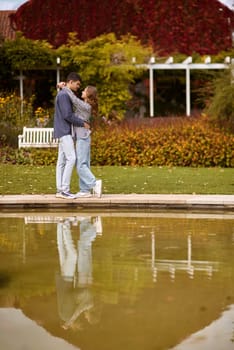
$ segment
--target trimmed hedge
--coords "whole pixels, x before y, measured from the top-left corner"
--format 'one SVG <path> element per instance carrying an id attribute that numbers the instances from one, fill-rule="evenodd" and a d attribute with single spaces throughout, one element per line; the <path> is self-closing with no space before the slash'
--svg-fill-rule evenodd
<path id="1" fill-rule="evenodd" d="M 95 130 L 92 135 L 92 165 L 99 166 L 111 165 L 136 166 L 166 166 L 199 167 L 234 167 L 234 136 L 211 126 L 203 119 L 179 118 L 172 119 L 166 118 L 155 118 L 151 120 L 147 118 L 141 121 L 137 121 L 125 122 L 119 125 L 103 126 Z M 57 149 L 26 149 L 16 150 L 9 148 L 2 148 L 0 151 L 0 158 L 3 163 L 41 165 L 47 165 L 56 164 L 57 156 Z"/>
<path id="2" fill-rule="evenodd" d="M 92 165 L 113 165 L 166 166 L 215 167 L 213 166 L 225 167 L 234 167 L 234 136 L 212 128 L 206 122 L 200 121 L 185 121 L 184 119 L 183 123 L 177 123 L 171 126 L 161 125 L 143 125 L 136 129 L 130 128 L 122 128 L 116 127 L 112 129 L 99 131 L 94 134 L 92 141 Z"/>

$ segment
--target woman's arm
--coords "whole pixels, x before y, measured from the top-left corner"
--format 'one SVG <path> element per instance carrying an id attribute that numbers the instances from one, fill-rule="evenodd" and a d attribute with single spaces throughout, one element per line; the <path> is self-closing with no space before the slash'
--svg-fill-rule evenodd
<path id="1" fill-rule="evenodd" d="M 58 100 L 58 104 L 60 111 L 61 114 L 65 120 L 71 124 L 72 124 L 79 127 L 84 127 L 89 129 L 90 127 L 88 123 L 84 120 L 76 115 L 72 110 L 71 100 L 70 99 L 67 93 L 59 93 L 62 95 L 60 95 Z"/>
<path id="2" fill-rule="evenodd" d="M 77 113 L 77 116 L 83 119 L 84 120 L 88 123 L 90 122 L 91 112 L 91 105 L 79 98 L 68 88 L 67 89 L 66 84 L 65 82 L 61 82 L 57 84 L 57 87 L 66 91 L 70 98 L 73 106 L 74 108 L 75 113 Z"/>

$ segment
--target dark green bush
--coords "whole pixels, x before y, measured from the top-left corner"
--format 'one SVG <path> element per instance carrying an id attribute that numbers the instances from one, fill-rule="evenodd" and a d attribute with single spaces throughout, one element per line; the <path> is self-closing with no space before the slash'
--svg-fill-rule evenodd
<path id="1" fill-rule="evenodd" d="M 204 88 L 206 95 L 210 94 L 209 93 L 209 88 L 212 92 L 206 108 L 206 112 L 209 116 L 210 122 L 218 125 L 219 127 L 224 128 L 234 133 L 234 65 L 232 64 L 230 68 L 220 74 Z"/>

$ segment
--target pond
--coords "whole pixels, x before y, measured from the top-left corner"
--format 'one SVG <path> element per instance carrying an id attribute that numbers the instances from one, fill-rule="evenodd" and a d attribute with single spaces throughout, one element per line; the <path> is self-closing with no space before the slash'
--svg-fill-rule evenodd
<path id="1" fill-rule="evenodd" d="M 234 213 L 141 211 L 135 212 L 122 211 L 84 212 L 45 212 L 29 211 L 14 213 L 10 212 L 0 213 L 0 348 L 6 350 L 92 350 L 143 350 L 230 350 L 234 348 Z"/>

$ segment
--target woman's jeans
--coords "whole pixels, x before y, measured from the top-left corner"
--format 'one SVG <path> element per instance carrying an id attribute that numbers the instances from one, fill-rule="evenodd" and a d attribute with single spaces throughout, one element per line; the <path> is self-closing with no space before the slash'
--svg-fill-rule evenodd
<path id="1" fill-rule="evenodd" d="M 56 182 L 57 192 L 66 192 L 70 191 L 70 184 L 72 173 L 76 160 L 76 156 L 73 138 L 72 137 L 71 135 L 65 135 L 59 139 L 58 152 L 58 156 L 56 170 Z"/>
<path id="2" fill-rule="evenodd" d="M 88 192 L 94 187 L 96 183 L 96 179 L 94 175 L 92 173 L 90 169 L 90 157 L 91 137 L 89 136 L 86 138 L 78 138 L 76 142 L 76 152 L 77 160 L 76 167 L 79 178 L 79 182 L 80 192 Z"/>

